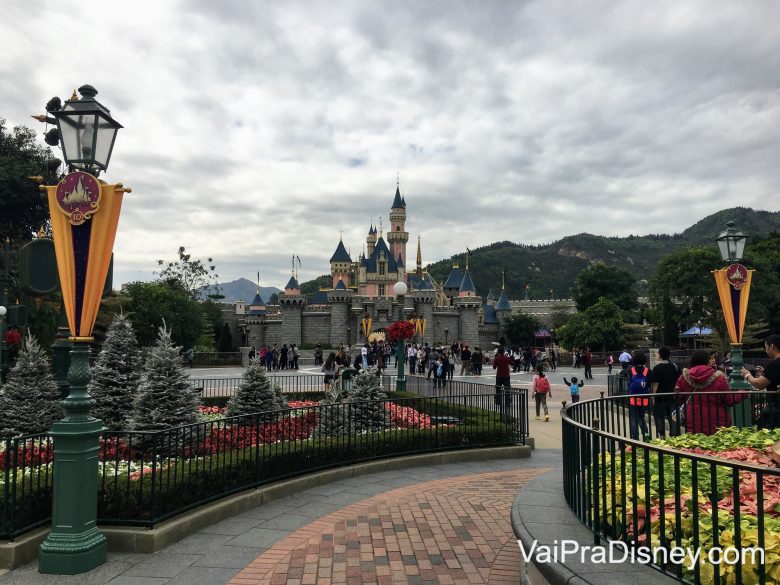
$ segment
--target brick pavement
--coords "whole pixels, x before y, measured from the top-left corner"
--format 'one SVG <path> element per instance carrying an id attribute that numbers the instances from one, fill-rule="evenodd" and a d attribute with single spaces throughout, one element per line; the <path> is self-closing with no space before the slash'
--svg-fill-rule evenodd
<path id="1" fill-rule="evenodd" d="M 378 583 L 442 584 L 519 583 L 520 552 L 508 520 L 512 503 L 520 487 L 528 480 L 549 470 L 537 468 L 480 473 L 425 482 L 395 489 L 350 505 L 306 525 L 277 542 L 259 556 L 230 581 L 235 585 L 324 585 Z"/>

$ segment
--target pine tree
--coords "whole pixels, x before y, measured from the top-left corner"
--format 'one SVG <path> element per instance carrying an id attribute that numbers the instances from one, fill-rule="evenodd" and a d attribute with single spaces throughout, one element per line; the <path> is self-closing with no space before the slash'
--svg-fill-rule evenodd
<path id="1" fill-rule="evenodd" d="M 355 431 L 367 431 L 372 432 L 384 429 L 387 425 L 387 412 L 385 408 L 385 402 L 376 402 L 387 400 L 387 395 L 381 388 L 380 378 L 377 369 L 373 367 L 361 370 L 353 379 L 352 387 L 348 395 L 348 401 L 352 403 L 351 408 L 352 426 Z"/>
<path id="2" fill-rule="evenodd" d="M 282 394 L 281 388 L 273 385 L 267 375 L 262 361 L 258 359 L 252 359 L 244 373 L 243 378 L 234 395 L 228 402 L 226 415 L 229 417 L 234 416 L 256 414 L 262 412 L 277 410 L 284 408 L 287 404 Z"/>
<path id="3" fill-rule="evenodd" d="M 349 434 L 351 429 L 349 418 L 350 408 L 342 402 L 343 392 L 340 381 L 335 381 L 326 392 L 326 396 L 320 402 L 319 417 L 317 427 L 314 432 L 314 437 L 331 437 Z"/>
<path id="4" fill-rule="evenodd" d="M 164 326 L 160 328 L 157 343 L 148 354 L 144 365 L 137 396 L 135 400 L 131 425 L 134 430 L 156 431 L 197 422 L 199 395 L 185 371 L 179 347 L 173 345 L 170 333 Z"/>
<path id="5" fill-rule="evenodd" d="M 62 418 L 64 414 L 60 392 L 51 372 L 50 364 L 47 356 L 33 336 L 29 336 L 18 356 L 15 366 L 11 369 L 6 383 L 0 390 L 0 437 L 7 437 L 39 433 L 43 433 L 49 430 L 54 422 Z"/>
<path id="6" fill-rule="evenodd" d="M 141 356 L 132 326 L 128 318 L 120 314 L 115 316 L 108 330 L 104 344 L 93 370 L 93 377 L 89 387 L 90 393 L 97 403 L 91 414 L 100 420 L 111 430 L 124 430 L 129 428 L 141 376 Z"/>

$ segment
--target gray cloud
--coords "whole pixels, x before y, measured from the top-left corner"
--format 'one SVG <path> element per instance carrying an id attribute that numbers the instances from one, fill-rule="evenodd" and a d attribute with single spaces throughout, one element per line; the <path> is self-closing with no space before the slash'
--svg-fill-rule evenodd
<path id="1" fill-rule="evenodd" d="M 107 179 L 121 181 L 135 189 L 126 199 L 115 250 L 117 282 L 150 276 L 157 258 L 171 258 L 180 244 L 198 256 L 213 256 L 224 278 L 251 277 L 259 268 L 266 284 L 281 286 L 289 274 L 287 259 L 294 252 L 302 258 L 304 280 L 325 272 L 341 229 L 353 255 L 359 253 L 369 223 L 387 215 L 398 170 L 408 205 L 411 244 L 421 234 L 426 262 L 498 240 L 540 243 L 581 231 L 618 235 L 680 231 L 707 214 L 732 203 L 777 210 L 780 150 L 775 133 L 780 121 L 780 40 L 775 31 L 780 5 L 769 1 L 747 3 L 600 1 L 573 4 L 564 0 L 537 2 L 398 2 L 382 8 L 361 2 L 248 3 L 239 0 L 111 5 L 69 0 L 52 5 L 38 1 L 9 7 L 0 27 L 0 103 L 10 124 L 26 123 L 55 92 L 66 98 L 74 86 L 90 82 L 100 90 L 99 97 L 123 124 Z M 60 32 L 69 31 L 67 47 Z"/>

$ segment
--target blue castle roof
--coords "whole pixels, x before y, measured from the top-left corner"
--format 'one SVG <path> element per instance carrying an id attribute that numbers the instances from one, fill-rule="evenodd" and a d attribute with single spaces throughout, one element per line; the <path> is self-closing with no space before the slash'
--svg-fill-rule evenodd
<path id="1" fill-rule="evenodd" d="M 343 281 L 340 278 L 335 288 L 335 290 L 346 290 L 347 288 Z"/>
<path id="2" fill-rule="evenodd" d="M 453 268 L 444 285 L 444 289 L 454 289 L 459 290 L 463 280 L 463 271 L 456 267 Z"/>
<path id="3" fill-rule="evenodd" d="M 464 273 L 462 281 L 458 291 L 471 292 L 476 292 L 476 289 L 472 279 L 468 270 L 467 269 Z"/>
<path id="4" fill-rule="evenodd" d="M 291 277 L 288 282 L 285 286 L 285 289 L 297 289 L 299 288 L 299 284 L 293 275 Z"/>
<path id="5" fill-rule="evenodd" d="M 405 200 L 401 196 L 400 191 L 398 185 L 397 187 L 393 203 L 391 207 L 392 209 L 401 208 L 406 208 Z"/>
<path id="6" fill-rule="evenodd" d="M 501 293 L 497 302 L 495 306 L 495 310 L 500 311 L 511 311 L 512 309 L 511 305 L 509 302 L 508 296 L 506 292 L 506 289 L 502 289 Z"/>
<path id="7" fill-rule="evenodd" d="M 381 253 L 384 253 L 387 264 L 386 270 L 391 273 L 393 272 L 397 272 L 398 268 L 397 261 L 393 258 L 387 245 L 381 236 L 378 240 L 370 257 L 362 259 L 361 263 L 366 269 L 368 273 L 377 273 L 377 263 Z"/>
<path id="8" fill-rule="evenodd" d="M 343 241 L 339 241 L 339 243 L 332 257 L 331 256 L 330 262 L 351 262 L 350 256 L 344 246 Z"/>

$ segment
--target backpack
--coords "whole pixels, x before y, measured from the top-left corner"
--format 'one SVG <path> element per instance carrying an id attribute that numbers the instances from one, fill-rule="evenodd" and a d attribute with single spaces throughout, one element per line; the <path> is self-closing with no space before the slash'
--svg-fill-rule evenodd
<path id="1" fill-rule="evenodd" d="M 536 387 L 537 393 L 544 394 L 550 392 L 550 384 L 548 379 L 545 375 L 545 377 L 538 378 Z"/>
<path id="2" fill-rule="evenodd" d="M 438 364 L 437 371 L 437 376 L 440 377 L 443 375 L 443 366 L 442 364 Z"/>
<path id="3" fill-rule="evenodd" d="M 632 367 L 631 372 L 630 370 L 631 376 L 629 387 L 629 394 L 633 395 L 636 394 L 644 394 L 648 393 L 648 378 L 649 370 L 645 366 L 641 371 L 637 371 L 636 367 Z"/>

